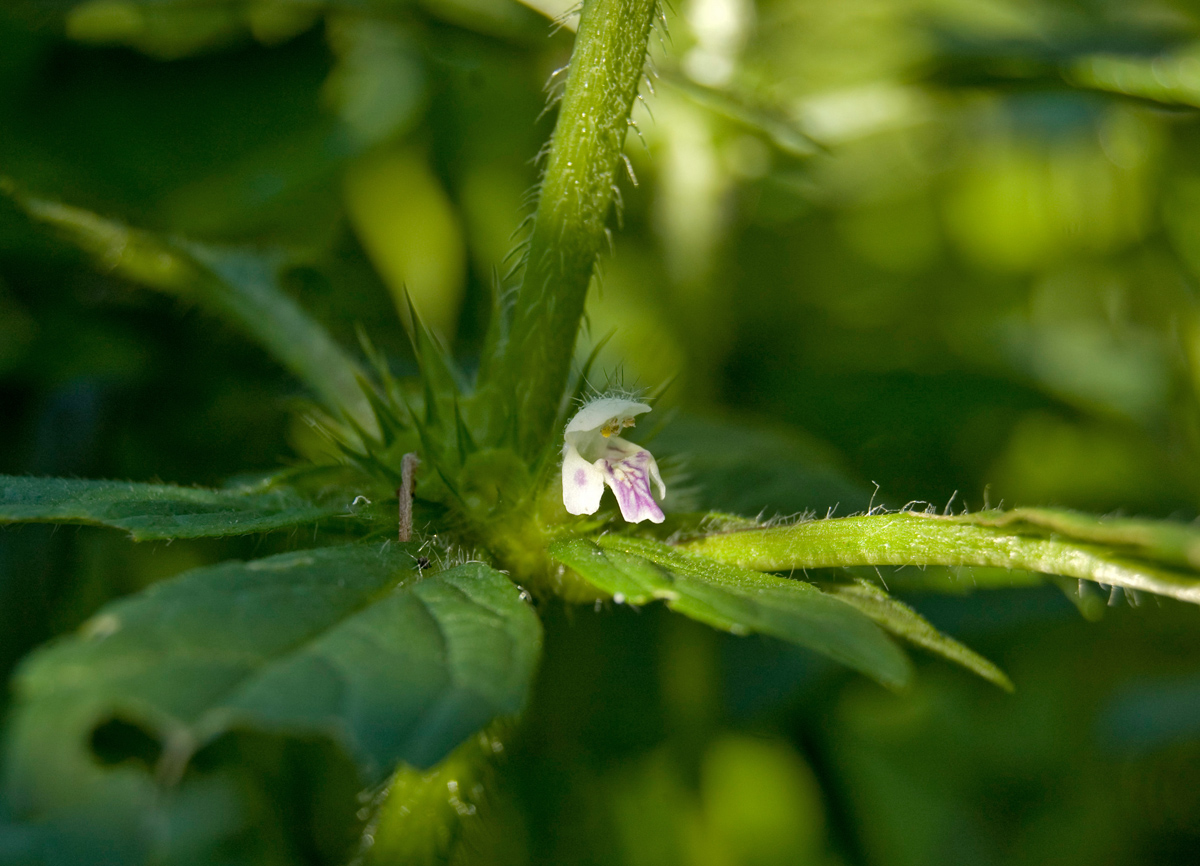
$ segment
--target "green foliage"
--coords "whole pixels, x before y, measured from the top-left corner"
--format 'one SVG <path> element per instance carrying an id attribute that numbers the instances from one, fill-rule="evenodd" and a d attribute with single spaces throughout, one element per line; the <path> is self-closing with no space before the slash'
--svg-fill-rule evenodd
<path id="1" fill-rule="evenodd" d="M 143 594 L 102 609 L 75 635 L 31 656 L 18 675 L 5 789 L 17 816 L 53 830 L 45 843 L 52 859 L 69 856 L 76 820 L 113 821 L 126 833 L 139 812 L 153 811 L 162 786 L 178 790 L 179 809 L 210 787 L 233 784 L 205 769 L 223 737 L 233 731 L 262 731 L 301 737 L 327 737 L 356 762 L 362 782 L 378 782 L 400 760 L 422 768 L 437 762 L 468 734 L 499 715 L 515 714 L 524 705 L 540 649 L 540 624 L 509 581 L 483 564 L 474 563 L 422 577 L 416 566 L 415 550 L 392 544 L 314 549 L 245 563 L 232 562 L 186 573 Z M 158 839 L 150 827 L 119 841 L 163 848 L 165 856 L 185 856 L 188 839 Z M 217 840 L 239 829 L 217 823 L 205 835 Z M 235 784 L 229 808 L 239 809 Z M 92 844 L 108 831 L 97 827 Z"/>
<path id="2" fill-rule="evenodd" d="M 639 605 L 662 599 L 674 610 L 712 626 L 738 634 L 761 633 L 804 645 L 861 671 L 892 687 L 904 686 L 910 676 L 910 667 L 902 652 L 868 619 L 841 602 L 830 598 L 806 582 L 779 578 L 690 556 L 656 542 L 605 535 L 594 544 L 584 539 L 562 540 L 551 545 L 551 554 L 619 602 Z"/>
<path id="3" fill-rule="evenodd" d="M 0 285 L 0 372 L 48 399 L 12 398 L 22 422 L 0 429 L 7 475 L 0 476 L 0 523 L 68 523 L 123 529 L 135 540 L 224 539 L 180 545 L 188 570 L 127 598 L 102 600 L 170 567 L 107 583 L 101 534 L 11 530 L 0 536 L 0 604 L 38 621 L 4 650 L 14 656 L 57 631 L 18 668 L 8 714 L 0 862 L 39 863 L 586 863 L 929 863 L 959 849 L 917 838 L 969 796 L 923 796 L 900 828 L 908 782 L 925 770 L 881 755 L 959 695 L 942 666 L 920 679 L 893 634 L 1012 692 L 1010 677 L 950 632 L 1009 665 L 1006 644 L 940 610 L 930 596 L 951 593 L 995 628 L 1010 593 L 1047 604 L 1040 575 L 1050 575 L 1093 621 L 1106 601 L 1084 581 L 1200 604 L 1200 533 L 1186 524 L 1034 507 L 917 513 L 874 505 L 998 483 L 1009 499 L 1193 513 L 1200 462 L 1196 417 L 1200 323 L 1193 307 L 1195 182 L 1176 128 L 1141 105 L 1199 106 L 1187 25 L 1078 9 L 1016 27 L 1017 13 L 963 3 L 943 13 L 973 39 L 960 43 L 905 4 L 689 3 L 677 11 L 650 0 L 587 0 L 566 67 L 567 34 L 545 40 L 544 1 L 66 0 L 50 4 L 79 50 L 0 15 L 0 71 L 0 120 L 19 119 L 0 143 L 0 264 L 18 276 Z M 184 350 L 165 337 L 155 353 L 94 313 L 102 305 L 160 322 L 164 295 L 174 315 L 194 304 L 235 327 L 320 402 L 298 405 L 281 381 L 225 403 L 280 416 L 293 466 L 219 488 L 33 477 L 51 473 L 123 476 L 136 443 L 120 436 L 105 461 L 67 460 L 80 387 L 124 389 Z M 567 514 L 558 475 L 562 429 L 583 401 L 598 392 L 643 396 L 658 409 L 639 442 L 659 455 L 669 488 L 662 527 L 624 527 L 610 498 L 592 515 Z M 558 115 L 507 276 L 496 273 L 528 183 L 540 82 L 553 66 L 548 99 Z M 166 84 L 141 120 L 121 113 L 163 76 L 224 73 L 208 115 Z M 208 319 L 200 320 L 195 364 L 243 380 Z M 635 225 L 594 292 L 614 209 Z M 637 99 L 652 90 L 649 51 L 664 71 L 660 121 L 650 124 Z M 1139 703 L 1170 732 L 1173 691 Z M 267 557 L 230 537 L 292 529 L 258 541 L 289 552 Z M 274 85 L 225 62 L 243 54 L 278 74 Z M 890 703 L 827 660 L 865 674 L 901 696 Z M 73 62 L 102 84 L 72 91 Z M 97 272 L 85 276 L 63 245 L 86 252 Z M 659 17 L 680 42 L 651 46 Z M 80 575 L 65 604 L 55 570 Z M 848 794 L 827 776 L 833 763 L 855 784 Z M 652 160 L 625 150 L 633 126 Z M 535 689 L 544 627 L 552 645 Z M 54 100 L 70 92 L 87 124 Z M 728 732 L 736 726 L 767 728 L 760 740 Z M 357 330 L 366 365 L 344 347 Z M 789 418 L 821 438 L 762 419 Z M 738 701 L 768 709 L 738 717 Z"/>
<path id="4" fill-rule="evenodd" d="M 1001 512 L 986 511 L 960 517 L 979 525 L 1006 529 L 1026 535 L 1047 535 L 1052 538 L 1099 543 L 1135 558 L 1192 569 L 1200 568 L 1200 533 L 1195 526 L 1174 522 L 1115 517 L 1102 517 L 1061 509 L 1035 508 L 1017 508 Z"/>
<path id="5" fill-rule="evenodd" d="M 126 530 L 135 542 L 160 539 L 235 536 L 300 526 L 332 518 L 354 515 L 350 503 L 318 505 L 286 490 L 259 492 L 252 489 L 216 490 L 140 483 L 0 476 L 0 523 L 35 522 L 94 525 Z"/>
<path id="6" fill-rule="evenodd" d="M 952 638 L 940 632 L 910 607 L 892 597 L 867 580 L 858 579 L 848 584 L 830 584 L 822 587 L 826 592 L 858 609 L 888 631 L 940 656 L 956 663 L 1010 692 L 1015 690 L 1009 677 L 994 664 Z"/>
<path id="7" fill-rule="evenodd" d="M 1163 612 L 1153 635 L 1143 628 L 1145 611 L 1115 609 L 1100 625 L 1073 618 L 1021 626 L 1005 654 L 1005 665 L 1020 685 L 1015 695 L 986 694 L 983 685 L 927 668 L 910 694 L 899 699 L 863 683 L 850 684 L 818 711 L 810 729 L 846 786 L 849 812 L 878 816 L 865 824 L 860 846 L 873 860 L 891 866 L 917 866 L 949 848 L 1001 863 L 1082 864 L 1100 861 L 1139 863 L 1153 856 L 1167 862 L 1188 862 L 1194 801 L 1187 793 L 1197 762 L 1193 735 L 1178 727 L 1172 736 L 1159 726 L 1168 718 L 1186 727 L 1194 717 L 1183 707 L 1197 648 L 1194 611 L 1182 606 Z M 1147 796 L 1158 785 L 1167 798 Z M 1163 712 L 1170 695 L 1175 711 Z"/>
<path id="8" fill-rule="evenodd" d="M 822 443 L 791 430 L 776 430 L 757 423 L 679 414 L 648 440 L 655 453 L 679 459 L 683 494 L 677 494 L 689 510 L 772 516 L 808 512 L 825 513 L 829 508 L 852 512 L 866 509 L 870 503 L 869 489 L 851 480 L 835 453 Z M 700 483 L 688 484 L 689 477 Z"/>
<path id="9" fill-rule="evenodd" d="M 93 256 L 99 265 L 137 283 L 202 304 L 242 329 L 318 395 L 330 409 L 374 432 L 376 422 L 357 383 L 364 374 L 319 325 L 279 289 L 277 276 L 281 260 L 236 250 L 223 250 L 192 242 L 171 241 L 148 232 L 136 230 L 77 208 L 15 193 L 16 201 L 34 218 L 61 232 L 65 238 Z"/>
<path id="10" fill-rule="evenodd" d="M 475 734 L 429 772 L 401 765 L 378 797 L 379 807 L 363 834 L 362 862 L 372 864 L 431 863 L 467 863 L 479 860 L 506 862 L 514 840 L 499 836 L 497 823 L 511 814 L 512 806 L 496 798 L 496 761 L 503 753 L 510 726 L 501 723 Z"/>
<path id="11" fill-rule="evenodd" d="M 767 571 L 873 565 L 975 565 L 1021 569 L 1093 581 L 1136 591 L 1145 591 L 1194 603 L 1200 601 L 1200 572 L 1175 567 L 1169 542 L 1189 533 L 1185 528 L 1166 524 L 1148 534 L 1146 521 L 1117 522 L 1109 531 L 1105 522 L 1052 512 L 1041 512 L 1035 521 L 989 513 L 955 516 L 910 512 L 805 521 L 793 525 L 736 531 L 713 535 L 686 544 L 684 548 L 728 563 Z M 1060 530 L 1075 526 L 1083 539 L 1103 536 L 1126 543 L 1135 536 L 1144 545 L 1132 551 L 1070 538 L 1066 533 L 1052 533 L 1047 523 Z M 1020 532 L 1022 522 L 1034 531 Z"/>
<path id="12" fill-rule="evenodd" d="M 145 732 L 158 782 L 178 782 L 195 753 L 233 729 L 328 737 L 354 758 L 365 781 L 379 781 L 400 759 L 420 767 L 434 764 L 468 734 L 497 716 L 516 713 L 524 703 L 540 648 L 540 624 L 512 585 L 495 571 L 476 563 L 421 577 L 413 549 L 393 545 L 323 548 L 195 570 L 100 611 L 76 635 L 30 657 L 18 675 L 13 758 L 8 765 L 7 790 L 27 815 L 52 813 L 103 798 L 110 784 L 131 784 L 127 770 L 117 774 L 95 765 L 90 753 L 97 728 L 113 720 Z M 137 783 L 152 791 L 149 775 Z"/>

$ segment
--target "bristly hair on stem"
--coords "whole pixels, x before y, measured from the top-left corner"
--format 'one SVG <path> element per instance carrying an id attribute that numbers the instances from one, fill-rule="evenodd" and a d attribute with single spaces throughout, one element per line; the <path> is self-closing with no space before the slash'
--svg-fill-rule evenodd
<path id="1" fill-rule="evenodd" d="M 516 418 L 518 453 L 533 460 L 550 440 L 567 383 L 588 289 L 598 257 L 608 245 L 606 232 L 632 108 L 644 80 L 649 36 L 659 15 L 658 0 L 588 0 L 584 4 L 543 175 L 533 224 L 516 273 L 522 274 L 509 329 L 495 337 L 503 346 L 500 361 L 480 382 L 480 399 L 486 403 L 506 404 L 498 414 Z"/>

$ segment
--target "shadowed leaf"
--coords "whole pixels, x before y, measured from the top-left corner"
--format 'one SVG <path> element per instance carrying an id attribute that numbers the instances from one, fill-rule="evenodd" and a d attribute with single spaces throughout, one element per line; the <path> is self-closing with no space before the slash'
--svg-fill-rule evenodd
<path id="1" fill-rule="evenodd" d="M 0 476 L 0 524 L 22 522 L 60 523 L 94 525 L 126 530 L 134 540 L 236 536 L 313 523 L 327 518 L 352 516 L 349 503 L 315 504 L 287 491 L 258 493 L 115 481 Z"/>
<path id="2" fill-rule="evenodd" d="M 346 414 L 373 435 L 378 435 L 378 425 L 370 406 L 358 383 L 364 372 L 314 319 L 280 288 L 277 277 L 280 258 L 242 250 L 220 248 L 168 238 L 130 227 L 78 208 L 21 194 L 0 183 L 0 191 L 8 192 L 32 218 L 50 226 L 95 259 L 98 266 L 147 287 L 195 300 L 242 330 L 309 387 L 332 409 Z"/>
<path id="3" fill-rule="evenodd" d="M 76 634 L 31 655 L 18 674 L 6 780 L 9 795 L 24 816 L 70 808 L 105 797 L 109 786 L 128 776 L 128 765 L 104 768 L 88 753 L 94 731 L 114 719 L 141 728 L 162 747 L 154 769 L 161 784 L 179 780 L 195 750 L 235 728 L 330 739 L 353 758 L 366 782 L 378 782 L 400 761 L 427 768 L 496 716 L 517 713 L 525 701 L 540 650 L 541 624 L 508 578 L 478 562 L 423 577 L 415 568 L 416 547 L 383 544 L 324 548 L 197 569 L 104 608 Z"/>
<path id="4" fill-rule="evenodd" d="M 940 632 L 910 607 L 895 599 L 869 582 L 860 579 L 851 584 L 822 586 L 826 592 L 856 608 L 890 632 L 960 665 L 1008 691 L 1013 691 L 1012 681 L 997 666 L 954 639 Z"/>
<path id="5" fill-rule="evenodd" d="M 698 510 L 715 510 L 745 514 L 788 514 L 810 510 L 823 515 L 832 508 L 844 513 L 867 509 L 871 491 L 850 481 L 841 470 L 830 448 L 794 430 L 768 429 L 716 419 L 682 414 L 665 426 L 652 442 L 656 456 L 680 456 L 689 483 L 697 487 Z"/>
<path id="6" fill-rule="evenodd" d="M 910 664 L 902 651 L 871 621 L 847 604 L 828 596 L 810 584 L 724 565 L 702 557 L 688 555 L 653 541 L 605 535 L 598 545 L 584 539 L 568 539 L 551 544 L 550 554 L 618 601 L 639 604 L 662 599 L 675 611 L 737 635 L 758 632 L 799 644 L 829 656 L 892 687 L 903 686 L 910 678 Z"/>

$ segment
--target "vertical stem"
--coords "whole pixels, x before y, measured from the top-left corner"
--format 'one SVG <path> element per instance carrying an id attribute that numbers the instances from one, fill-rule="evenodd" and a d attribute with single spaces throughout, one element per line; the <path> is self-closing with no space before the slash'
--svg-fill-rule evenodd
<path id="1" fill-rule="evenodd" d="M 523 280 L 515 303 L 512 326 L 497 379 L 518 418 L 519 448 L 529 456 L 547 442 L 567 381 L 588 287 L 598 254 L 606 244 L 606 225 L 631 111 L 643 72 L 648 39 L 659 0 L 585 0 L 534 222 Z"/>
<path id="2" fill-rule="evenodd" d="M 414 479 L 416 468 L 421 462 L 417 453 L 411 452 L 404 455 L 401 462 L 401 472 L 402 486 L 397 490 L 398 504 L 398 541 L 403 542 L 411 541 L 413 524 L 412 518 Z"/>

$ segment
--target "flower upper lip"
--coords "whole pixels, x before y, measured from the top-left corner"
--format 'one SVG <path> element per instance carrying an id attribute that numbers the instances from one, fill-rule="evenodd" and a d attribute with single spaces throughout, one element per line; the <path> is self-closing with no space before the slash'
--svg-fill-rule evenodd
<path id="1" fill-rule="evenodd" d="M 634 416 L 651 411 L 652 407 L 647 404 L 621 398 L 600 398 L 589 403 L 579 410 L 567 425 L 565 432 L 568 437 L 574 432 L 598 430 L 616 419 L 631 422 L 623 426 L 632 426 L 632 420 Z"/>

